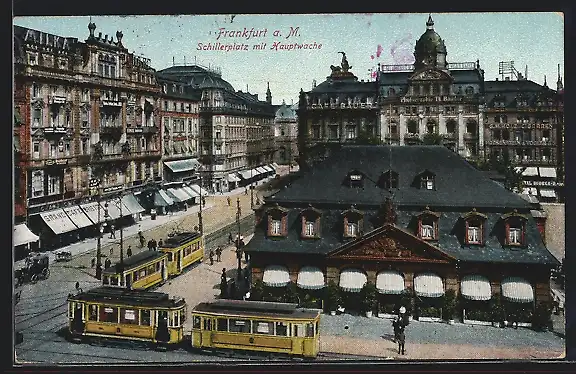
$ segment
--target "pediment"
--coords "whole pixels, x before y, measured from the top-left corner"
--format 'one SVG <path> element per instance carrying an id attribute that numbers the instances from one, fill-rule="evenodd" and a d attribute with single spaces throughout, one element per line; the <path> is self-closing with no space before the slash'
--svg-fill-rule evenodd
<path id="1" fill-rule="evenodd" d="M 454 258 L 445 253 L 433 244 L 417 237 L 407 231 L 390 224 L 387 224 L 366 234 L 363 237 L 355 239 L 338 248 L 327 256 L 331 259 L 340 259 L 369 260 L 379 261 L 383 260 L 390 261 L 419 262 L 433 262 L 446 263 L 451 262 Z"/>
<path id="2" fill-rule="evenodd" d="M 419 71 L 418 71 L 413 74 L 409 79 L 412 80 L 451 80 L 452 78 L 449 74 L 443 71 L 436 69 L 427 69 Z"/>

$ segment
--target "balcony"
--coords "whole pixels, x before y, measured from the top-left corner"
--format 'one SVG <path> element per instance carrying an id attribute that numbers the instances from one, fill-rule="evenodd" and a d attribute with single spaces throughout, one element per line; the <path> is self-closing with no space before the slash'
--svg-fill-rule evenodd
<path id="1" fill-rule="evenodd" d="M 408 132 L 404 134 L 404 139 L 420 140 L 420 135 L 417 133 L 412 133 Z"/>
<path id="2" fill-rule="evenodd" d="M 454 133 L 445 133 L 440 136 L 444 139 L 452 140 L 456 139 L 456 134 Z"/>
<path id="3" fill-rule="evenodd" d="M 555 160 L 545 159 L 522 159 L 518 158 L 520 159 L 513 159 L 513 163 L 519 165 L 556 165 L 559 163 Z"/>
<path id="4" fill-rule="evenodd" d="M 525 141 L 515 140 L 486 140 L 485 143 L 486 145 L 501 146 L 507 146 L 505 145 L 514 146 L 555 146 L 555 142 L 549 141 L 539 141 L 529 140 Z"/>
<path id="5" fill-rule="evenodd" d="M 473 133 L 464 133 L 463 135 L 463 139 L 466 140 L 476 140 L 478 139 L 478 135 Z"/>

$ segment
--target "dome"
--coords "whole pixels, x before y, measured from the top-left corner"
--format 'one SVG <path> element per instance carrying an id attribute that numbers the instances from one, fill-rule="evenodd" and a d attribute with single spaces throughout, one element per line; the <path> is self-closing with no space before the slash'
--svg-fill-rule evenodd
<path id="1" fill-rule="evenodd" d="M 416 43 L 414 53 L 416 64 L 435 65 L 444 65 L 445 58 L 437 58 L 441 55 L 446 55 L 447 53 L 444 41 L 434 29 L 434 22 L 431 16 L 429 16 L 426 26 L 427 30 L 423 33 Z"/>
<path id="2" fill-rule="evenodd" d="M 223 79 L 218 71 L 196 65 L 191 65 L 187 66 L 175 66 L 159 71 L 159 74 L 167 78 L 175 79 L 186 82 L 193 88 L 197 88 L 201 89 L 208 88 L 212 88 L 223 89 L 231 92 L 235 92 L 233 86 L 228 82 Z"/>

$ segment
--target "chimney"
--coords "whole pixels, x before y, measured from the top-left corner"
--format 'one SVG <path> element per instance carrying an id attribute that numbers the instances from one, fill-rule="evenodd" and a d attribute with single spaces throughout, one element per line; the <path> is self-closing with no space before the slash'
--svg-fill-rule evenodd
<path id="1" fill-rule="evenodd" d="M 108 35 L 106 34 L 104 38 L 105 43 L 108 39 Z"/>
<path id="2" fill-rule="evenodd" d="M 99 32 L 98 37 L 98 39 L 101 39 L 102 37 L 102 32 Z"/>

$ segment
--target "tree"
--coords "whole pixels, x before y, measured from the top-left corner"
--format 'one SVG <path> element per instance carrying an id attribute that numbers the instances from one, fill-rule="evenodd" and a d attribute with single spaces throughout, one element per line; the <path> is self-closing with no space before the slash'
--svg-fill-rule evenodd
<path id="1" fill-rule="evenodd" d="M 379 145 L 383 144 L 382 140 L 378 137 L 370 133 L 364 129 L 361 129 L 358 134 L 357 138 L 356 139 L 356 144 L 363 145 Z"/>
<path id="2" fill-rule="evenodd" d="M 492 154 L 486 159 L 481 160 L 475 165 L 479 170 L 488 171 L 495 171 L 501 174 L 505 177 L 505 183 L 504 187 L 509 190 L 515 192 L 521 192 L 524 186 L 522 175 L 526 168 L 527 167 L 521 167 L 517 168 L 512 162 L 507 152 L 504 153 L 503 157 L 499 157 Z"/>

